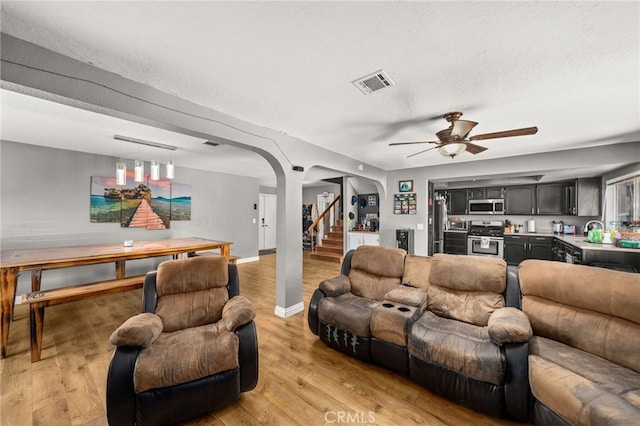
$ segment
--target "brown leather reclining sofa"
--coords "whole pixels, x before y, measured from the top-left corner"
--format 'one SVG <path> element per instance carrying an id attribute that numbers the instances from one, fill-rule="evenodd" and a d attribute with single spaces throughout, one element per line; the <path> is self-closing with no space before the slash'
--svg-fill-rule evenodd
<path id="1" fill-rule="evenodd" d="M 482 257 L 439 254 L 432 257 L 411 256 L 399 249 L 377 246 L 361 246 L 345 255 L 340 276 L 322 281 L 310 300 L 308 315 L 309 328 L 328 346 L 365 361 L 375 362 L 409 376 L 423 386 L 462 404 L 498 417 L 510 417 L 524 421 L 528 419 L 530 398 L 527 373 L 528 340 L 532 334 L 528 319 L 519 309 L 520 297 L 517 274 L 514 268 L 508 268 L 503 260 Z"/>
<path id="2" fill-rule="evenodd" d="M 522 308 L 529 318 L 534 334 L 529 343 L 529 382 L 534 399 L 533 420 L 536 425 L 640 425 L 640 274 L 629 273 L 587 266 L 527 259 L 519 265 L 519 277 L 523 295 Z"/>

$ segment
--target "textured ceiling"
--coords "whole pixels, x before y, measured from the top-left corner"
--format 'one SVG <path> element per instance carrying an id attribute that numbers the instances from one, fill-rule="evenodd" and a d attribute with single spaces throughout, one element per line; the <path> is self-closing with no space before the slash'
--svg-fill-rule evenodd
<path id="1" fill-rule="evenodd" d="M 15 36 L 255 124 L 277 130 L 386 170 L 442 164 L 453 161 L 433 151 L 406 159 L 426 146 L 388 147 L 389 142 L 434 140 L 436 132 L 449 126 L 440 116 L 449 111 L 463 111 L 463 118 L 479 122 L 471 135 L 531 126 L 540 128 L 536 136 L 481 141 L 489 150 L 474 156 L 466 152 L 453 160 L 461 162 L 640 140 L 640 2 L 145 2 L 2 2 L 2 31 Z M 365 96 L 350 81 L 383 68 L 397 85 Z"/>

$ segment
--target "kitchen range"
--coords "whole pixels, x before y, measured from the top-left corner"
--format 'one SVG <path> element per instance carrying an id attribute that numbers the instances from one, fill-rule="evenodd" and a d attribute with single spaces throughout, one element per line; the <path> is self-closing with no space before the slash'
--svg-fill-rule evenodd
<path id="1" fill-rule="evenodd" d="M 467 254 L 471 255 L 503 258 L 504 254 L 504 225 L 503 221 L 491 221 L 471 220 L 467 236 Z"/>

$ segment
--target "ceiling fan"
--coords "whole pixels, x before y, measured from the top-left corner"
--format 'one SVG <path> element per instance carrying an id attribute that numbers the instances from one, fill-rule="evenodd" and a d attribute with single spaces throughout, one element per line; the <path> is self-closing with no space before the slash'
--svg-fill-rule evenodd
<path id="1" fill-rule="evenodd" d="M 472 136 L 467 139 L 468 133 L 479 123 L 471 121 L 458 119 L 462 116 L 462 112 L 449 112 L 442 117 L 451 124 L 449 128 L 437 132 L 438 141 L 428 141 L 408 142 L 390 143 L 389 146 L 417 144 L 435 144 L 436 146 L 427 149 L 410 155 L 407 158 L 415 156 L 433 149 L 437 149 L 441 154 L 452 158 L 465 151 L 475 155 L 488 149 L 470 142 L 472 141 L 537 134 L 538 127 L 530 127 L 483 134 Z"/>

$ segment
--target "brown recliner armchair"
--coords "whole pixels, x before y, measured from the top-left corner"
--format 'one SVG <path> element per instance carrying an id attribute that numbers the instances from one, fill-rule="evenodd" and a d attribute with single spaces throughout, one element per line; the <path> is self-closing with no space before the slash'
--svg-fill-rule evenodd
<path id="1" fill-rule="evenodd" d="M 109 423 L 115 425 L 138 424 L 174 424 L 206 413 L 226 405 L 237 399 L 241 393 L 255 388 L 258 376 L 258 348 L 254 319 L 256 310 L 249 300 L 239 294 L 239 282 L 236 266 L 227 262 L 225 258 L 209 256 L 167 261 L 160 264 L 157 271 L 148 273 L 143 288 L 143 312 L 127 320 L 112 335 L 110 340 L 116 347 L 109 368 L 107 380 L 107 415 Z"/>

